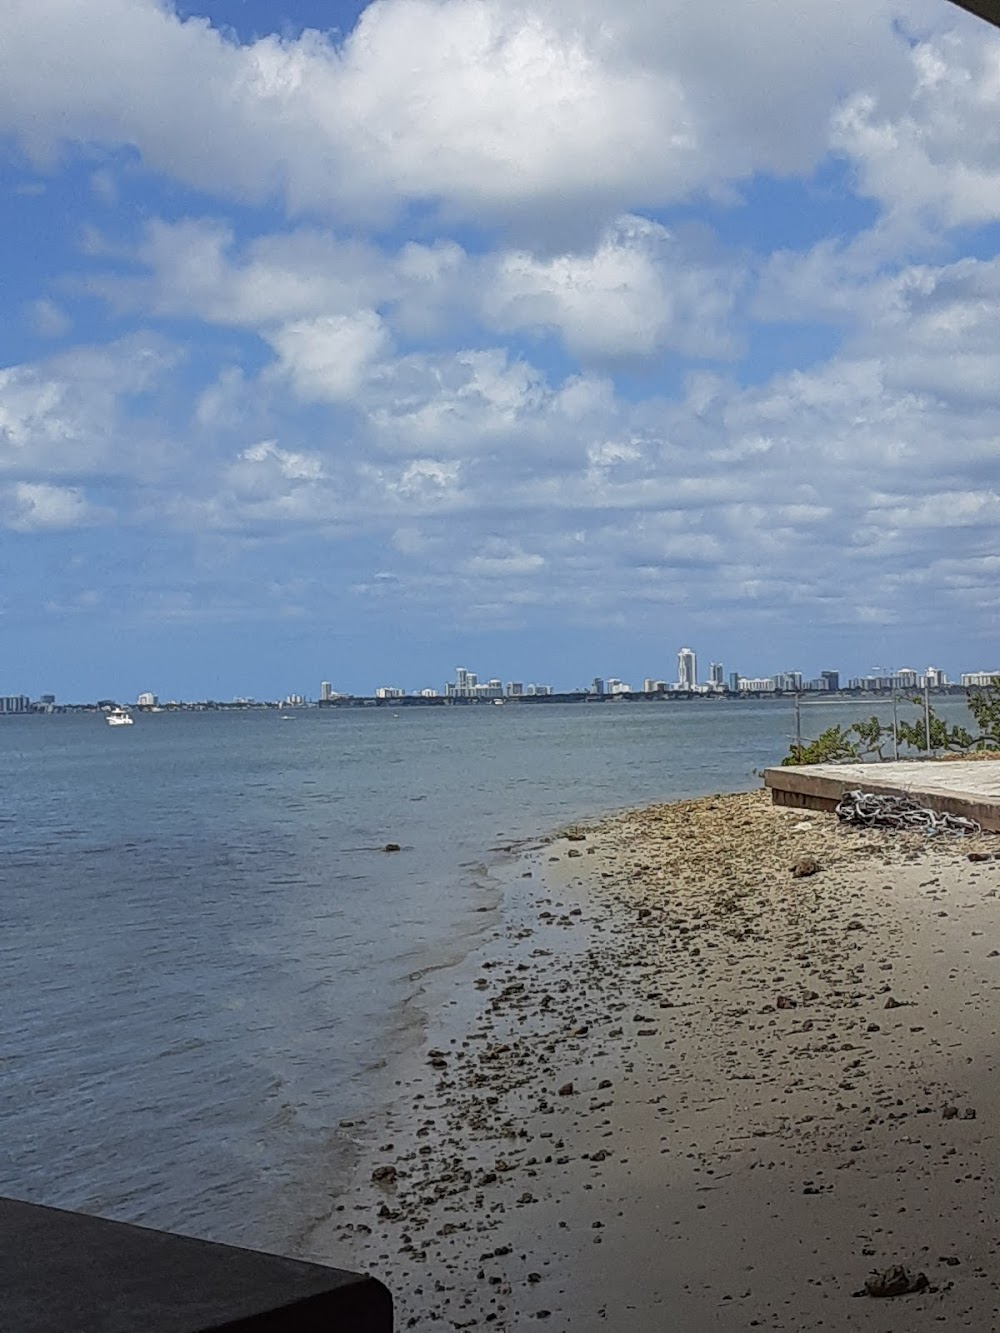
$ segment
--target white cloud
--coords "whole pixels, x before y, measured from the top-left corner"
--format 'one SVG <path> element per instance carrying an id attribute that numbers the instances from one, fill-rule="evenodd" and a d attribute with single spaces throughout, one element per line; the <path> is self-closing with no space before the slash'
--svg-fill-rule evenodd
<path id="1" fill-rule="evenodd" d="M 122 429 L 125 418 L 123 403 L 128 397 L 150 391 L 177 363 L 177 352 L 158 338 L 136 334 L 105 347 L 76 347 L 43 362 L 0 369 L 0 473 L 17 473 L 34 480 L 54 473 L 76 478 L 110 469 L 134 473 L 138 467 L 155 468 L 152 446 L 144 458 L 137 427 L 133 435 Z"/>
<path id="2" fill-rule="evenodd" d="M 641 217 L 625 216 L 608 229 L 592 253 L 570 253 L 541 258 L 526 252 L 507 252 L 497 256 L 491 282 L 484 295 L 486 322 L 500 331 L 557 330 L 570 352 L 583 360 L 648 357 L 669 348 L 691 357 L 728 357 L 734 349 L 728 326 L 739 275 L 700 262 L 696 256 L 686 255 L 666 228 Z"/>
<path id="3" fill-rule="evenodd" d="M 0 486 L 0 523 L 10 530 L 22 533 L 31 533 L 74 528 L 89 524 L 106 515 L 89 503 L 79 489 L 55 486 L 49 484 L 19 482 L 9 486 Z"/>
<path id="4" fill-rule="evenodd" d="M 304 401 L 337 403 L 350 401 L 358 394 L 377 359 L 388 348 L 389 338 L 381 319 L 374 311 L 364 310 L 349 316 L 326 316 L 292 322 L 269 334 L 268 338 L 278 355 L 277 372 L 288 377 L 297 396 Z"/>
<path id="5" fill-rule="evenodd" d="M 86 288 L 108 299 L 119 311 L 138 310 L 145 316 L 186 316 L 261 332 L 274 341 L 276 328 L 301 321 L 371 320 L 375 306 L 387 327 L 412 340 L 448 334 L 449 327 L 479 317 L 493 332 L 555 333 L 573 356 L 585 361 L 618 361 L 648 358 L 669 350 L 695 357 L 730 357 L 736 349 L 731 324 L 735 297 L 744 279 L 739 265 L 704 253 L 649 219 L 631 215 L 617 219 L 589 249 L 553 254 L 510 249 L 471 258 L 453 241 L 421 246 L 411 241 L 392 254 L 315 229 L 262 236 L 238 249 L 230 228 L 212 220 L 152 221 L 132 258 L 147 271 L 139 278 L 103 275 L 87 279 Z"/>
<path id="6" fill-rule="evenodd" d="M 123 310 L 137 309 L 156 316 L 195 316 L 210 323 L 255 329 L 299 318 L 348 313 L 384 298 L 392 292 L 391 274 L 376 248 L 363 242 L 339 240 L 331 233 L 308 228 L 285 234 L 258 236 L 239 251 L 230 226 L 215 219 L 184 219 L 172 224 L 156 218 L 148 223 L 141 242 L 129 257 L 148 271 L 144 277 L 101 276 L 88 279 L 87 287 Z"/>
<path id="7" fill-rule="evenodd" d="M 911 51 L 912 79 L 908 99 L 901 105 L 897 98 L 884 98 L 876 88 L 855 91 L 835 117 L 832 146 L 852 158 L 858 168 L 861 191 L 876 198 L 893 215 L 925 217 L 931 225 L 957 226 L 992 222 L 1000 216 L 1000 39 L 982 24 L 920 42 Z"/>
<path id="8" fill-rule="evenodd" d="M 27 312 L 30 323 L 36 333 L 46 337 L 62 337 L 70 330 L 71 322 L 65 311 L 49 298 L 40 298 L 30 303 Z"/>
<path id="9" fill-rule="evenodd" d="M 828 109 L 844 93 L 877 86 L 894 102 L 911 79 L 906 42 L 888 23 L 897 6 L 863 0 L 796 9 L 776 0 L 758 0 L 733 10 L 722 24 L 712 9 L 675 0 L 621 0 L 613 12 L 590 0 L 383 0 L 367 7 L 341 46 L 312 31 L 288 40 L 271 35 L 241 47 L 196 17 L 184 21 L 152 0 L 16 0 L 8 9 L 0 65 L 0 123 L 40 161 L 50 161 L 61 141 L 134 146 L 147 167 L 210 193 L 255 202 L 279 194 L 292 212 L 392 213 L 407 201 L 435 201 L 458 216 L 503 218 L 527 212 L 547 227 L 587 226 L 627 209 L 683 199 L 700 190 L 719 191 L 759 170 L 781 173 L 808 170 L 826 151 Z"/>

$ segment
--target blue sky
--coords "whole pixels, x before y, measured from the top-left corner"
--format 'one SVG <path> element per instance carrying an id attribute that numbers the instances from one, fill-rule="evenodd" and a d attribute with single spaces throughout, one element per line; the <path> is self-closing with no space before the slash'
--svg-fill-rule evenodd
<path id="1" fill-rule="evenodd" d="M 0 45 L 0 292 L 0 604 L 5 646 L 0 692 L 56 692 L 61 698 L 315 694 L 322 678 L 344 691 L 441 686 L 456 666 L 571 689 L 595 676 L 674 678 L 682 643 L 745 674 L 937 664 L 952 673 L 1000 666 L 1000 36 L 943 1 L 851 0 L 829 7 L 749 0 L 721 22 L 711 6 L 656 0 L 384 0 L 363 4 L 13 0 Z"/>

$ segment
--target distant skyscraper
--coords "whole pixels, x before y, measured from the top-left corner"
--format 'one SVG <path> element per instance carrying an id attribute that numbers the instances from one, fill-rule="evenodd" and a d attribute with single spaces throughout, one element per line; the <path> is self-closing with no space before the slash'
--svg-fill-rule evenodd
<path id="1" fill-rule="evenodd" d="M 834 692 L 839 691 L 839 672 L 832 670 L 826 670 L 821 672 L 821 678 L 825 683 L 824 688 L 828 691 Z"/>
<path id="2" fill-rule="evenodd" d="M 697 668 L 695 652 L 689 648 L 682 648 L 678 654 L 678 685 L 681 690 L 693 690 L 697 683 Z"/>
<path id="3" fill-rule="evenodd" d="M 713 662 L 710 666 L 709 683 L 714 687 L 723 688 L 725 683 L 723 663 Z"/>
<path id="4" fill-rule="evenodd" d="M 599 697 L 603 697 L 605 690 L 605 686 L 603 678 L 595 677 L 591 683 L 590 693 Z"/>
<path id="5" fill-rule="evenodd" d="M 320 702 L 329 702 L 333 695 L 331 682 L 323 681 L 320 687 Z"/>
<path id="6" fill-rule="evenodd" d="M 737 671 L 730 672 L 728 689 L 732 694 L 738 694 L 740 690 L 740 677 Z"/>

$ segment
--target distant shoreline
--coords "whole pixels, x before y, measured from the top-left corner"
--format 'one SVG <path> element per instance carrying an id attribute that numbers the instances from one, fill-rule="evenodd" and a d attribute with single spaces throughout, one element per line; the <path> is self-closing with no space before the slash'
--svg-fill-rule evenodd
<path id="1" fill-rule="evenodd" d="M 490 698 L 406 696 L 395 698 L 345 695 L 334 699 L 293 704 L 276 701 L 181 701 L 161 703 L 154 707 L 104 700 L 98 702 L 34 705 L 22 710 L 0 714 L 0 718 L 84 713 L 99 714 L 115 706 L 124 706 L 134 713 L 231 712 L 280 711 L 290 713 L 333 709 L 370 708 L 397 711 L 401 708 L 474 707 L 568 704 L 603 705 L 625 703 L 645 704 L 691 702 L 714 704 L 753 702 L 794 703 L 797 698 L 803 705 L 838 702 L 872 703 L 891 702 L 894 693 L 901 701 L 918 688 L 901 688 L 894 690 L 783 691 L 735 692 L 724 690 L 701 692 L 673 690 L 596 695 L 583 691 Z M 964 699 L 979 686 L 948 685 L 930 690 L 931 699 Z"/>

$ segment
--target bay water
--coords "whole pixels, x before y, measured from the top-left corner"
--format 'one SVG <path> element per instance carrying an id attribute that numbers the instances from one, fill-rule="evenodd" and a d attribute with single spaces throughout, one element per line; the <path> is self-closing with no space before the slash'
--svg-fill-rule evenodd
<path id="1" fill-rule="evenodd" d="M 367 1115 L 391 1094 L 393 1061 L 421 1036 L 421 977 L 460 960 L 503 911 L 504 872 L 518 843 L 618 808 L 759 785 L 758 771 L 781 760 L 795 728 L 789 701 L 628 704 L 221 712 L 141 714 L 130 728 L 111 728 L 97 715 L 22 716 L 0 722 L 0 1193 L 249 1246 L 295 1252 L 305 1219 L 322 1213 L 347 1179 L 352 1139 L 340 1123 Z M 874 711 L 854 700 L 804 704 L 803 734 Z M 960 700 L 938 709 L 948 720 L 968 720 Z"/>

